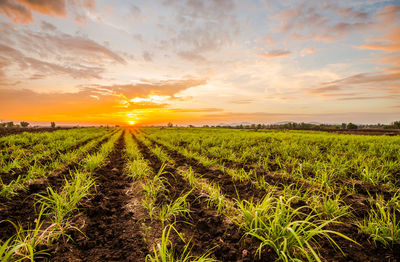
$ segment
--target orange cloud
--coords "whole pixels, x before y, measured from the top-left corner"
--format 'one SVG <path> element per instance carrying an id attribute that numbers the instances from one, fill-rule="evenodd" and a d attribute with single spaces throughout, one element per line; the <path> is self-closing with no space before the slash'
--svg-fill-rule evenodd
<path id="1" fill-rule="evenodd" d="M 31 10 L 25 6 L 14 2 L 15 1 L 9 0 L 3 0 L 1 1 L 0 2 L 0 13 L 5 15 L 15 23 L 20 24 L 26 24 L 32 22 L 33 22 L 33 16 Z"/>
<path id="2" fill-rule="evenodd" d="M 393 27 L 382 39 L 382 41 L 378 42 L 374 42 L 360 46 L 360 48 L 365 49 L 379 50 L 388 51 L 399 51 L 400 49 L 400 27 Z"/>
<path id="3" fill-rule="evenodd" d="M 302 49 L 300 53 L 301 56 L 306 56 L 304 55 L 310 54 L 315 52 L 315 49 L 313 48 L 309 48 L 305 49 Z"/>
<path id="4" fill-rule="evenodd" d="M 27 6 L 37 12 L 42 13 L 40 14 L 51 15 L 59 16 L 63 17 L 66 16 L 66 5 L 65 0 L 16 0 L 19 2 L 26 5 Z"/>
<path id="5" fill-rule="evenodd" d="M 270 51 L 258 54 L 260 57 L 268 59 L 275 58 L 285 57 L 289 55 L 292 52 L 285 50 L 274 50 Z"/>
<path id="6" fill-rule="evenodd" d="M 398 14 L 400 13 L 400 5 L 388 5 L 376 12 L 375 16 L 382 21 L 382 25 L 384 28 L 384 25 L 391 24 L 395 22 L 398 18 Z"/>
<path id="7" fill-rule="evenodd" d="M 137 112 L 138 115 L 147 114 L 153 110 L 163 110 L 169 106 L 168 101 L 174 100 L 177 93 L 186 89 L 206 83 L 206 80 L 185 79 L 187 80 L 173 80 L 157 82 L 153 83 L 149 81 L 143 84 L 119 85 L 103 86 L 98 85 L 82 87 L 79 92 L 71 93 L 63 93 L 59 92 L 47 93 L 39 93 L 32 90 L 4 88 L 0 89 L 0 114 L 3 118 L 10 119 L 22 119 L 44 121 L 68 121 L 106 123 L 118 123 L 125 122 L 127 112 Z M 164 96 L 162 100 L 156 99 L 158 94 L 159 97 Z"/>
<path id="8" fill-rule="evenodd" d="M 69 8 L 75 15 L 75 21 L 82 24 L 86 24 L 86 15 L 81 11 L 86 9 L 90 11 L 94 10 L 96 4 L 95 0 L 70 0 L 67 2 L 64 0 L 0 0 L 0 12 L 8 16 L 14 23 L 21 24 L 25 24 L 33 22 L 33 18 L 32 11 L 40 13 L 44 15 L 63 17 L 67 17 L 67 3 L 69 4 Z"/>

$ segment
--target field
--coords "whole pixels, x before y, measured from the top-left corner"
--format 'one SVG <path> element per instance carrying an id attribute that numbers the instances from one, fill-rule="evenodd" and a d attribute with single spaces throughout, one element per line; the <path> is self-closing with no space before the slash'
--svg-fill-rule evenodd
<path id="1" fill-rule="evenodd" d="M 375 136 L 303 131 L 203 128 L 85 128 L 7 135 L 0 138 L 0 261 L 289 261 L 400 261 L 400 136 Z"/>

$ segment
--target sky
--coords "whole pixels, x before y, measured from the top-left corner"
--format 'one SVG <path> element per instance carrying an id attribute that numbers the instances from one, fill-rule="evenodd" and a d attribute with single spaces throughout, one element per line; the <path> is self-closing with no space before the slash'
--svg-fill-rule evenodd
<path id="1" fill-rule="evenodd" d="M 196 0 L 125 1 L 65 0 L 0 0 L 0 121 L 54 122 L 58 123 L 163 125 L 169 122 L 180 125 L 195 125 L 248 122 L 253 123 L 273 123 L 283 121 L 333 123 L 352 122 L 361 124 L 389 123 L 400 119 L 400 2 L 373 0 L 340 1 Z"/>

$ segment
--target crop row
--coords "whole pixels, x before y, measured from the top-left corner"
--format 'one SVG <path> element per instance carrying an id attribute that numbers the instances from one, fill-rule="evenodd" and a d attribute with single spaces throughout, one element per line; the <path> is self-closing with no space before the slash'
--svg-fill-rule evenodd
<path id="1" fill-rule="evenodd" d="M 299 206 L 299 202 L 305 203 L 299 207 L 302 210 L 312 210 L 306 218 L 311 219 L 328 219 L 329 223 L 323 224 L 319 224 L 326 226 L 330 223 L 335 223 L 339 221 L 353 224 L 362 232 L 369 234 L 372 240 L 376 243 L 382 243 L 388 247 L 399 244 L 400 225 L 397 218 L 400 212 L 399 205 L 399 194 L 395 193 L 390 199 L 385 200 L 380 195 L 367 200 L 369 208 L 365 207 L 367 209 L 366 216 L 360 216 L 351 212 L 352 208 L 340 199 L 343 197 L 340 193 L 324 193 L 319 190 L 305 190 L 294 185 L 284 186 L 283 190 L 278 190 L 262 180 L 260 180 L 253 183 L 260 188 L 260 181 L 263 181 L 261 186 L 267 190 L 265 196 L 254 204 L 252 199 L 245 199 L 246 205 L 241 204 L 237 207 L 252 207 L 255 211 L 259 205 L 264 208 L 266 208 L 264 201 L 268 198 L 268 203 L 275 202 L 275 207 L 269 207 L 277 210 L 290 209 L 289 206 Z M 168 139 L 165 134 L 161 141 L 159 137 L 158 142 L 162 143 L 171 149 L 176 149 L 188 157 L 198 156 L 197 159 L 212 167 L 212 161 L 204 161 L 204 156 L 193 154 L 189 151 L 180 147 L 175 147 L 168 143 Z M 218 179 L 215 179 L 215 184 L 205 188 L 214 188 L 212 195 L 216 196 L 219 211 L 227 202 L 225 197 L 220 197 L 225 189 L 219 187 Z M 162 148 L 157 145 L 152 146 L 149 140 L 147 145 L 154 147 L 157 154 L 166 161 L 171 161 L 169 157 L 163 152 Z M 232 173 L 237 174 L 239 170 L 229 169 L 227 173 Z M 241 192 L 240 188 L 236 194 L 240 197 Z M 274 192 L 272 200 L 269 192 Z M 263 216 L 267 215 L 264 213 L 259 213 Z M 238 201 L 233 198 L 233 202 Z M 357 236 L 357 231 L 353 234 Z M 282 201 L 278 203 L 277 200 Z"/>
<path id="2" fill-rule="evenodd" d="M 76 212 L 78 203 L 84 198 L 86 198 L 95 184 L 95 179 L 93 175 L 95 169 L 102 165 L 113 148 L 116 141 L 121 135 L 121 130 L 110 137 L 110 134 L 104 135 L 109 138 L 107 142 L 103 144 L 97 152 L 85 155 L 74 168 L 65 179 L 64 185 L 60 188 L 47 187 L 46 193 L 37 195 L 38 199 L 37 203 L 31 207 L 33 211 L 36 205 L 39 205 L 39 211 L 37 216 L 34 220 L 34 227 L 23 228 L 20 224 L 13 221 L 8 221 L 16 228 L 16 234 L 2 242 L 0 248 L 0 255 L 1 261 L 30 259 L 32 261 L 48 255 L 45 250 L 49 247 L 62 236 L 65 236 L 69 229 L 74 226 L 69 222 Z M 93 141 L 92 146 L 99 142 Z M 75 155 L 74 159 L 77 160 L 79 156 Z M 83 154 L 88 151 L 80 151 Z"/>
<path id="3" fill-rule="evenodd" d="M 167 141 L 176 147 L 183 146 L 202 155 L 208 155 L 218 159 L 224 159 L 243 164 L 250 164 L 268 171 L 285 173 L 293 177 L 298 177 L 316 181 L 325 184 L 331 185 L 340 180 L 349 178 L 362 180 L 373 185 L 381 185 L 387 183 L 389 188 L 397 188 L 400 171 L 400 137 L 341 135 L 324 133 L 291 131 L 292 132 L 272 131 L 255 132 L 244 130 L 215 130 L 211 132 L 206 129 L 175 129 L 161 130 L 155 129 L 146 129 L 146 133 L 158 140 Z"/>
<path id="4" fill-rule="evenodd" d="M 11 220 L 16 230 L 15 236 L 0 239 L 0 260 L 36 259 L 49 256 L 48 250 L 72 237 L 75 242 L 83 239 L 70 232 L 83 230 L 88 237 L 99 237 L 99 241 L 93 240 L 89 243 L 97 243 L 93 249 L 80 255 L 93 255 L 103 247 L 111 252 L 110 243 L 125 243 L 118 248 L 144 255 L 138 260 L 155 261 L 230 261 L 240 259 L 244 261 L 298 260 L 319 261 L 326 259 L 344 261 L 357 254 L 360 260 L 385 258 L 392 259 L 394 251 L 400 243 L 400 194 L 396 190 L 398 170 L 390 166 L 399 160 L 393 152 L 397 153 L 398 141 L 385 138 L 374 140 L 363 140 L 357 136 L 331 136 L 318 133 L 314 134 L 299 132 L 293 134 L 268 132 L 229 131 L 221 130 L 211 133 L 206 129 L 168 129 L 146 128 L 139 131 L 125 130 L 121 141 L 122 130 L 83 133 L 56 155 L 55 160 L 71 153 L 70 161 L 48 161 L 41 162 L 46 170 L 44 177 L 56 172 L 58 166 L 70 171 L 61 186 L 48 186 L 46 190 L 36 195 L 38 212 L 30 228 Z M 332 145 L 333 141 L 345 144 L 335 148 L 343 150 L 346 157 L 357 153 L 374 161 L 363 164 L 376 169 L 377 164 L 385 165 L 378 170 L 386 170 L 390 176 L 379 182 L 362 178 L 359 173 L 361 165 L 354 165 L 343 173 L 333 173 L 335 177 L 329 180 L 321 180 L 318 174 L 322 172 L 322 164 L 331 165 L 335 162 L 329 156 L 339 152 L 325 149 L 327 160 L 317 154 L 310 157 L 293 151 L 306 147 L 311 151 Z M 304 163 L 316 165 L 307 175 L 290 172 Z M 87 220 L 76 219 L 78 206 L 91 195 L 94 195 L 81 211 Z M 379 194 L 375 191 L 358 192 L 355 187 L 360 179 L 362 189 L 369 189 L 368 185 L 385 190 Z M 7 187 L 25 177 L 20 175 L 2 188 L 11 196 L 20 188 L 9 191 Z M 140 234 L 140 239 L 134 243 L 138 246 L 130 246 L 133 242 L 124 238 L 127 234 Z M 122 185 L 127 182 L 118 175 L 122 165 L 124 175 L 131 177 L 132 185 Z M 35 180 L 38 176 L 27 176 L 21 188 Z M 121 236 L 116 236 L 123 225 L 135 227 L 130 230 L 121 230 Z M 383 152 L 387 162 L 382 162 L 377 154 Z M 345 180 L 357 181 L 345 188 Z M 385 148 L 376 149 L 370 143 L 376 143 Z M 132 215 L 125 205 L 129 202 L 132 206 Z M 119 250 L 113 258 L 121 257 L 124 253 Z M 274 160 L 275 156 L 280 159 L 281 167 Z M 85 228 L 82 221 L 93 227 Z M 347 148 L 358 145 L 361 149 Z M 46 146 L 54 146 L 49 140 Z M 133 218 L 137 222 L 127 222 Z M 110 221 L 103 225 L 102 220 Z M 100 232 L 85 231 L 94 229 Z M 16 146 L 24 144 L 15 142 Z M 100 144 L 98 150 L 92 151 Z M 121 200 L 128 197 L 132 200 Z M 120 221 L 116 218 L 121 214 Z"/>
<path id="5" fill-rule="evenodd" d="M 74 136 L 64 143 L 62 141 L 58 141 L 59 148 L 52 144 L 48 144 L 54 146 L 50 149 L 46 150 L 46 152 L 58 152 L 64 149 L 63 153 L 52 154 L 54 155 L 45 161 L 35 161 L 27 165 L 25 169 L 12 170 L 7 173 L 2 173 L 2 178 L 0 182 L 1 187 L 0 196 L 8 198 L 16 194 L 18 190 L 24 189 L 28 185 L 38 178 L 47 176 L 58 171 L 60 171 L 81 158 L 97 145 L 101 141 L 113 134 L 108 131 L 101 130 L 93 135 L 91 131 L 89 134 L 79 134 L 84 137 Z M 23 158 L 17 159 L 12 159 L 12 162 L 18 161 L 23 162 L 29 162 L 30 158 L 39 155 L 43 155 L 40 151 L 31 156 L 27 155 Z M 40 159 L 43 157 L 38 157 L 36 158 Z M 87 143 L 81 143 L 85 141 Z M 70 150 L 65 150 L 65 148 Z"/>

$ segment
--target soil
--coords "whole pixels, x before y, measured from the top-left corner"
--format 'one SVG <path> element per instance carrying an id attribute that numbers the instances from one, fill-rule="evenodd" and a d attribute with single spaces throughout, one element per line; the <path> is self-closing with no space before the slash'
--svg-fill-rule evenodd
<path id="1" fill-rule="evenodd" d="M 5 220 L 9 220 L 21 225 L 25 229 L 34 227 L 34 220 L 38 217 L 39 205 L 35 205 L 38 200 L 37 194 L 46 194 L 47 187 L 51 187 L 57 189 L 61 188 L 64 183 L 66 178 L 68 179 L 71 170 L 75 169 L 78 165 L 78 163 L 73 163 L 69 165 L 61 171 L 53 173 L 46 177 L 35 180 L 28 186 L 26 190 L 21 190 L 17 191 L 15 196 L 8 199 L 0 196 L 0 221 L 4 221 L 0 223 L 0 239 L 4 240 L 15 234 L 15 229 L 11 224 Z M 89 154 L 99 149 L 102 144 L 106 142 L 106 138 L 99 142 L 97 146 L 90 150 L 87 154 Z"/>
<path id="2" fill-rule="evenodd" d="M 52 261 L 143 261 L 148 251 L 140 231 L 139 222 L 142 216 L 136 214 L 129 207 L 129 203 L 136 194 L 132 190 L 131 179 L 123 174 L 123 169 L 125 160 L 122 155 L 124 147 L 123 134 L 117 142 L 116 147 L 110 155 L 107 164 L 95 171 L 96 183 L 96 191 L 90 200 L 84 201 L 80 207 L 82 215 L 78 217 L 75 223 L 80 227 L 81 233 L 76 230 L 71 230 L 70 234 L 74 242 L 67 239 L 56 244 L 52 251 Z"/>
<path id="3" fill-rule="evenodd" d="M 203 165 L 195 159 L 186 157 L 181 154 L 177 151 L 169 148 L 153 140 L 149 140 L 162 148 L 174 159 L 176 166 L 189 167 L 194 171 L 210 181 L 218 183 L 224 195 L 232 199 L 235 198 L 250 200 L 251 199 L 258 200 L 262 198 L 266 193 L 266 191 L 255 187 L 255 186 L 252 182 L 247 180 L 243 181 L 238 181 L 235 183 L 230 175 L 224 173 L 220 170 L 216 168 L 210 168 Z"/>
<path id="4" fill-rule="evenodd" d="M 334 249 L 326 239 L 321 239 L 317 242 L 320 246 L 318 250 L 323 258 L 330 258 L 325 261 L 355 261 L 359 262 L 364 261 L 400 261 L 400 257 L 395 247 L 389 248 L 378 243 L 376 246 L 372 243 L 367 235 L 360 232 L 354 221 L 362 221 L 365 216 L 368 215 L 368 209 L 367 192 L 364 192 L 365 186 L 360 186 L 359 190 L 367 195 L 359 194 L 353 194 L 344 199 L 346 203 L 352 206 L 353 214 L 353 219 L 342 220 L 340 224 L 331 224 L 325 229 L 331 229 L 339 232 L 358 242 L 361 245 L 358 245 L 333 234 L 331 236 L 338 244 L 342 249 L 346 255 L 342 255 L 340 251 Z M 234 184 L 231 178 L 225 177 L 220 175 L 213 178 L 210 174 L 212 169 L 203 166 L 195 160 L 187 158 L 180 154 L 175 150 L 170 149 L 151 139 L 151 141 L 166 150 L 168 153 L 176 162 L 178 166 L 191 166 L 196 173 L 205 174 L 203 177 L 211 180 L 215 180 L 221 186 L 221 190 L 229 197 L 237 198 L 236 194 L 232 195 L 232 190 L 228 184 Z M 254 190 L 249 184 L 247 190 L 241 188 L 236 185 L 239 197 L 243 199 L 254 196 L 250 192 Z M 273 175 L 265 173 L 267 182 L 276 182 L 277 178 Z M 300 206 L 305 204 L 298 203 Z M 279 180 L 283 182 L 281 177 Z"/>
<path id="5" fill-rule="evenodd" d="M 80 213 L 71 221 L 81 232 L 72 229 L 68 232 L 73 240 L 65 237 L 57 241 L 50 250 L 49 261 L 145 261 L 146 254 L 152 252 L 152 246 L 161 234 L 162 228 L 159 221 L 151 221 L 140 207 L 141 189 L 139 182 L 132 182 L 131 178 L 123 174 L 125 159 L 123 155 L 125 145 L 122 134 L 104 166 L 95 170 L 96 188 L 91 197 L 79 205 Z M 210 251 L 211 257 L 223 261 L 274 261 L 277 257 L 271 249 L 264 249 L 261 258 L 255 256 L 259 243 L 255 238 L 243 237 L 243 232 L 231 221 L 208 206 L 200 191 L 192 190 L 187 199 L 191 212 L 187 217 L 179 216 L 176 228 L 190 241 L 193 255 L 201 255 Z M 331 235 L 346 255 L 342 255 L 338 250 L 334 249 L 326 239 L 318 239 L 319 251 L 323 261 L 400 261 L 399 245 L 387 248 L 380 244 L 374 245 L 365 234 L 360 233 L 354 221 L 361 221 L 368 209 L 366 195 L 356 194 L 345 198 L 346 203 L 352 203 L 355 217 L 343 219 L 342 224 L 330 224 L 328 228 L 342 233 L 358 242 L 360 246 L 335 235 Z M 218 170 L 205 167 L 195 160 L 187 158 L 176 151 L 163 147 L 174 160 L 174 165 L 166 167 L 164 176 L 168 181 L 166 195 L 157 200 L 161 203 L 172 201 L 184 193 L 188 192 L 191 188 L 187 181 L 180 176 L 178 170 L 192 167 L 194 171 L 210 181 L 218 183 L 224 194 L 232 199 L 239 197 L 243 199 L 260 199 L 266 192 L 258 189 L 250 182 L 234 182 L 230 176 Z M 37 216 L 34 205 L 37 200 L 35 193 L 45 193 L 47 186 L 60 189 L 64 182 L 64 177 L 69 174 L 68 170 L 73 168 L 73 164 L 64 171 L 36 181 L 30 185 L 27 191 L 21 191 L 15 199 L 0 199 L 0 220 L 9 219 L 16 222 L 20 221 L 25 228 L 32 226 Z M 154 173 L 159 170 L 162 163 L 148 148 L 133 135 L 144 158 L 148 160 Z M 0 238 L 3 240 L 15 233 L 15 229 L 6 221 L 0 224 Z M 179 252 L 183 250 L 184 244 L 175 234 L 173 238 L 174 248 Z M 267 182 L 292 183 L 265 173 Z M 361 186 L 359 190 L 364 191 L 365 187 Z"/>
<path id="6" fill-rule="evenodd" d="M 208 207 L 205 199 L 200 197 L 200 193 L 194 190 L 187 198 L 191 212 L 189 217 L 178 217 L 176 221 L 184 221 L 187 223 L 180 223 L 176 224 L 178 232 L 183 233 L 187 239 L 191 239 L 192 253 L 194 255 L 200 256 L 208 252 L 211 252 L 211 257 L 220 261 L 274 261 L 276 257 L 273 251 L 265 252 L 260 258 L 255 256 L 260 243 L 257 240 L 247 237 L 242 238 L 244 233 L 231 221 L 224 216 L 219 214 L 214 210 Z M 177 162 L 174 167 L 167 167 L 163 170 L 172 175 L 164 175 L 168 180 L 169 185 L 167 187 L 170 201 L 175 199 L 181 195 L 187 193 L 191 188 L 187 181 L 182 178 L 177 171 L 178 168 L 183 168 L 187 165 L 179 165 Z M 139 146 L 140 151 L 145 158 L 149 160 L 154 171 L 157 172 L 161 166 L 161 161 L 140 141 L 134 137 Z M 178 252 L 183 250 L 184 245 L 177 237 L 174 242 L 175 248 Z"/>

